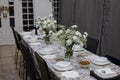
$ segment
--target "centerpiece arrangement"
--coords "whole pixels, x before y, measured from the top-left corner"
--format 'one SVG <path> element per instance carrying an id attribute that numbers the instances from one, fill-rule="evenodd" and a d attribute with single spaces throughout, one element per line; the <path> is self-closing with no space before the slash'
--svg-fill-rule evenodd
<path id="1" fill-rule="evenodd" d="M 82 34 L 78 31 L 77 30 L 77 25 L 73 25 L 66 30 L 60 30 L 56 33 L 58 38 L 59 38 L 60 42 L 66 47 L 65 56 L 65 58 L 71 58 L 73 54 L 73 47 L 76 43 L 77 44 L 83 47 L 84 46 L 86 45 L 87 37 L 88 36 L 87 32 L 85 32 Z"/>
<path id="2" fill-rule="evenodd" d="M 56 20 L 54 20 L 52 14 L 50 14 L 49 17 L 46 17 L 42 18 L 38 17 L 36 20 L 36 25 L 37 23 L 36 27 L 40 27 L 39 28 L 40 31 L 44 31 L 45 33 L 45 40 L 47 44 L 50 44 L 50 37 L 52 32 L 56 32 L 56 27 L 57 23 L 56 25 Z"/>
<path id="3" fill-rule="evenodd" d="M 81 47 L 86 46 L 86 43 L 88 34 L 89 33 L 85 32 L 82 34 L 78 31 L 77 30 L 78 25 L 77 27 L 77 25 L 73 25 L 71 26 L 67 29 L 66 30 L 64 25 L 58 25 L 56 21 L 55 19 L 54 21 L 53 15 L 50 14 L 49 17 L 47 17 L 41 18 L 39 16 L 36 20 L 36 27 L 39 28 L 40 31 L 44 31 L 45 32 L 45 36 L 44 38 L 46 43 L 49 44 L 51 43 L 51 37 L 53 42 L 54 41 L 57 40 L 58 41 L 63 45 L 64 45 L 66 49 L 65 54 L 65 58 L 71 58 L 73 54 L 73 46 L 77 44 L 78 45 L 83 46 Z"/>

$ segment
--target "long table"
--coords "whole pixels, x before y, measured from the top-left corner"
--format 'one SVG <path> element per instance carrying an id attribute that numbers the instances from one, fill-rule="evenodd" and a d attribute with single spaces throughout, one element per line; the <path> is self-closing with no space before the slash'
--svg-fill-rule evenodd
<path id="1" fill-rule="evenodd" d="M 90 75 L 90 71 L 92 71 L 99 68 L 110 68 L 114 71 L 118 73 L 120 76 L 120 67 L 110 62 L 108 65 L 97 65 L 93 63 L 92 62 L 90 58 L 94 56 L 95 57 L 100 57 L 98 56 L 97 55 L 90 52 L 84 49 L 79 51 L 79 52 L 74 53 L 72 58 L 69 60 L 71 63 L 73 67 L 71 70 L 68 71 L 71 71 L 78 72 L 79 73 L 79 77 L 70 79 L 71 78 L 68 78 L 62 75 L 62 73 L 67 72 L 67 71 L 60 71 L 55 69 L 54 66 L 56 63 L 57 62 L 61 60 L 65 60 L 68 61 L 68 60 L 64 58 L 65 47 L 64 49 L 64 47 L 60 45 L 58 41 L 54 41 L 51 45 L 47 45 L 44 40 L 41 36 L 44 36 L 42 35 L 33 35 L 30 37 L 29 35 L 28 37 L 24 35 L 23 34 L 22 32 L 20 33 L 23 38 L 30 46 L 30 47 L 42 57 L 43 57 L 43 58 L 46 62 L 49 68 L 51 75 L 53 79 L 54 80 L 97 80 L 97 79 Z M 46 54 L 41 54 L 40 51 L 45 48 L 49 48 L 54 49 L 54 50 L 53 54 L 50 54 L 49 55 L 53 55 L 57 57 L 55 58 L 49 58 L 49 57 L 47 58 L 44 56 L 48 55 L 48 54 L 45 55 Z M 81 59 L 82 58 L 86 59 L 90 61 L 91 61 L 89 68 L 82 68 L 79 63 L 79 59 Z M 74 74 L 70 76 L 75 76 Z M 36 37 L 37 39 L 35 42 Z"/>

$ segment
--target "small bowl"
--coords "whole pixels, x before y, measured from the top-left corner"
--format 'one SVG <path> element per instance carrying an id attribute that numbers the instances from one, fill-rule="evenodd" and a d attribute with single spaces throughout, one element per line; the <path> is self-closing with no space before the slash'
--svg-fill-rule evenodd
<path id="1" fill-rule="evenodd" d="M 86 60 L 82 60 L 79 62 L 81 67 L 84 68 L 88 68 L 90 64 L 90 61 Z"/>

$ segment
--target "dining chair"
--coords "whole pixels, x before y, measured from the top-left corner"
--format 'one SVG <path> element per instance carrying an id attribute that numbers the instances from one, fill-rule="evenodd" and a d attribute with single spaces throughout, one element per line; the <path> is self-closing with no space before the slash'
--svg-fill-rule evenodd
<path id="1" fill-rule="evenodd" d="M 110 55 L 106 55 L 104 56 L 108 58 L 107 59 L 111 61 L 113 63 L 119 66 L 120 66 L 120 58 L 117 58 Z"/>
<path id="2" fill-rule="evenodd" d="M 39 69 L 40 74 L 41 72 L 41 76 L 42 80 L 51 80 L 50 74 L 49 71 L 47 64 L 43 58 L 37 53 L 35 53 L 36 59 L 38 63 Z"/>
<path id="3" fill-rule="evenodd" d="M 24 74 L 22 75 L 26 77 L 23 77 L 23 80 L 28 80 L 28 76 L 30 79 L 31 80 L 41 80 L 40 76 L 35 66 L 36 66 L 33 58 L 32 51 L 32 50 L 28 44 L 23 40 L 21 40 L 20 43 L 21 50 L 23 57 L 23 72 L 27 74 Z"/>
<path id="4" fill-rule="evenodd" d="M 96 53 L 98 46 L 99 40 L 93 38 L 88 36 L 87 39 L 85 50 L 86 48 L 87 50 L 93 52 L 91 53 Z"/>
<path id="5" fill-rule="evenodd" d="M 16 46 L 15 53 L 15 59 L 16 69 L 17 71 L 18 63 L 18 55 L 20 51 L 20 47 L 18 42 L 16 32 L 14 28 L 15 27 L 11 27 L 13 34 Z"/>

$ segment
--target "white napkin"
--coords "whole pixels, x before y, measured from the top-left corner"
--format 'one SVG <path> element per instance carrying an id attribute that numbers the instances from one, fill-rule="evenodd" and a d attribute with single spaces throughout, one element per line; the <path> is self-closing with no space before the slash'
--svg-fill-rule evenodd
<path id="1" fill-rule="evenodd" d="M 61 75 L 61 79 L 64 80 L 72 80 L 70 79 L 74 80 L 78 80 L 79 78 L 79 73 L 75 71 L 65 71 L 67 72 L 62 72 Z"/>
<path id="2" fill-rule="evenodd" d="M 43 57 L 43 58 L 48 59 L 54 59 L 58 57 L 55 55 L 46 55 L 44 56 Z"/>
<path id="3" fill-rule="evenodd" d="M 111 68 L 103 68 L 101 69 L 96 69 L 95 68 L 94 73 L 100 77 L 105 78 L 111 78 L 117 76 L 118 74 L 110 69 Z"/>

